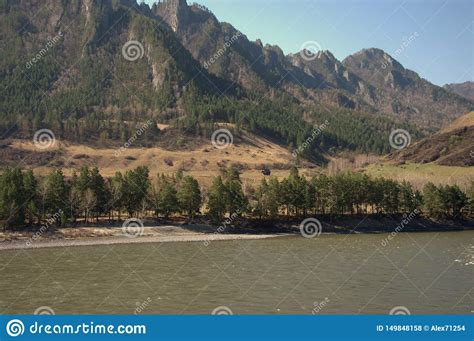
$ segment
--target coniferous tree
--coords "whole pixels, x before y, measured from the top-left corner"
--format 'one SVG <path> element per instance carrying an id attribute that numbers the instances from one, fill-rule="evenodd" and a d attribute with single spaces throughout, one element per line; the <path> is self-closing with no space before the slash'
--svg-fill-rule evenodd
<path id="1" fill-rule="evenodd" d="M 215 221 L 222 221 L 226 210 L 226 202 L 225 204 L 226 196 L 226 189 L 221 177 L 222 176 L 218 176 L 213 179 L 212 184 L 208 192 L 208 208 L 210 217 Z"/>
<path id="2" fill-rule="evenodd" d="M 268 182 L 268 211 L 270 218 L 275 219 L 278 215 L 279 211 L 280 191 L 280 185 L 277 178 L 273 176 L 271 176 Z"/>
<path id="3" fill-rule="evenodd" d="M 144 201 L 146 200 L 150 184 L 149 175 L 149 171 L 148 167 L 144 166 L 140 166 L 135 169 L 127 171 L 124 178 L 124 206 L 130 216 L 142 209 Z"/>
<path id="4" fill-rule="evenodd" d="M 27 170 L 24 174 L 23 178 L 25 203 L 25 211 L 27 218 L 28 223 L 31 225 L 34 223 L 34 219 L 37 215 L 38 209 L 38 181 L 34 175 L 32 170 Z"/>
<path id="5" fill-rule="evenodd" d="M 99 172 L 98 168 L 94 167 L 90 173 L 89 186 L 93 193 L 96 199 L 96 203 L 91 209 L 95 214 L 98 221 L 99 216 L 105 212 L 106 212 L 108 203 L 110 199 L 110 194 L 105 184 L 105 180 L 104 179 Z"/>
<path id="6" fill-rule="evenodd" d="M 75 223 L 80 213 L 82 205 L 83 193 L 82 195 L 81 190 L 79 184 L 79 179 L 75 170 L 72 175 L 72 176 L 69 182 L 69 191 L 68 195 L 69 211 L 69 215 L 73 223 Z"/>
<path id="7" fill-rule="evenodd" d="M 179 205 L 177 196 L 177 192 L 173 184 L 170 179 L 163 177 L 163 180 L 158 191 L 158 212 L 164 215 L 165 220 L 172 214 L 179 211 Z"/>
<path id="8" fill-rule="evenodd" d="M 110 189 L 111 201 L 110 209 L 117 211 L 119 221 L 121 218 L 121 212 L 124 206 L 125 194 L 124 190 L 125 190 L 124 180 L 121 172 L 116 172 L 113 178 L 109 180 L 110 185 Z"/>
<path id="9" fill-rule="evenodd" d="M 177 198 L 179 203 L 179 207 L 186 212 L 191 221 L 194 219 L 196 213 L 200 211 L 202 201 L 201 192 L 197 180 L 189 176 L 186 176 L 181 178 L 179 182 L 179 187 L 177 193 Z"/>
<path id="10" fill-rule="evenodd" d="M 263 178 L 257 190 L 256 195 L 256 200 L 257 202 L 255 207 L 253 211 L 254 215 L 258 216 L 260 220 L 261 219 L 268 216 L 268 209 L 269 204 L 268 199 L 269 201 L 268 192 L 268 185 L 265 178 Z"/>
<path id="11" fill-rule="evenodd" d="M 7 168 L 1 176 L 0 179 L 0 201 L 1 217 L 5 222 L 5 227 L 23 224 L 25 216 L 25 190 L 22 171 L 18 168 L 12 168 L 14 169 Z"/>
<path id="12" fill-rule="evenodd" d="M 463 208 L 468 204 L 468 200 L 467 196 L 463 193 L 457 185 L 453 185 L 451 186 L 447 185 L 443 187 L 445 188 L 440 188 L 441 193 L 444 203 L 445 211 L 450 217 L 454 218 L 459 217 Z"/>
<path id="13" fill-rule="evenodd" d="M 440 191 L 433 183 L 429 182 L 424 186 L 423 191 L 424 208 L 429 216 L 434 218 L 438 218 L 442 217 L 445 212 L 445 207 L 443 201 L 442 195 L 441 195 Z"/>
<path id="14" fill-rule="evenodd" d="M 52 216 L 59 214 L 63 217 L 68 207 L 67 203 L 68 197 L 67 188 L 62 170 L 57 169 L 53 171 L 49 174 L 45 180 L 46 185 L 45 202 L 45 206 L 46 212 Z M 63 221 L 59 222 L 63 224 Z"/>

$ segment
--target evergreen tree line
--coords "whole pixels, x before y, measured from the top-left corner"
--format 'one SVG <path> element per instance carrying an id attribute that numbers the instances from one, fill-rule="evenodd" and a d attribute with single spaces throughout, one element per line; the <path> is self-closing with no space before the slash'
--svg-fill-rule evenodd
<path id="1" fill-rule="evenodd" d="M 92 168 L 84 167 L 67 179 L 60 168 L 41 178 L 35 176 L 32 171 L 15 168 L 6 168 L 0 176 L 0 219 L 5 227 L 41 224 L 52 216 L 57 217 L 58 226 L 73 225 L 80 221 L 86 223 L 105 219 L 109 221 L 131 217 L 161 217 L 167 219 L 176 214 L 185 216 L 191 221 L 197 216 L 204 216 L 215 222 L 221 222 L 228 217 L 244 216 L 248 218 L 272 220 L 280 217 L 297 218 L 312 215 L 322 215 L 337 216 L 353 214 L 401 214 L 421 210 L 425 216 L 433 218 L 457 218 L 463 215 L 474 216 L 474 181 L 466 193 L 456 185 L 437 186 L 429 182 L 421 191 L 414 189 L 410 183 L 380 178 L 373 179 L 364 174 L 348 172 L 331 176 L 321 175 L 308 179 L 298 174 L 298 170 L 293 168 L 288 177 L 280 181 L 275 177 L 264 178 L 256 188 L 248 187 L 244 192 L 238 170 L 234 167 L 224 170 L 214 178 L 206 194 L 196 179 L 179 171 L 171 176 L 160 174 L 154 179 L 150 179 L 149 170 L 145 165 L 124 173 L 118 172 L 112 177 L 104 178 L 97 167 Z"/>

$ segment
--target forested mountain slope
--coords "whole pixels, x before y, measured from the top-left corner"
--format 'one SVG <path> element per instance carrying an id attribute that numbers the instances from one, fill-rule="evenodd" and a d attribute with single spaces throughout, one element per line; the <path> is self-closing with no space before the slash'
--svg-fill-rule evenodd
<path id="1" fill-rule="evenodd" d="M 251 41 L 229 24 L 220 23 L 211 12 L 199 5 L 188 6 L 184 0 L 170 0 L 154 6 L 138 5 L 132 0 L 79 0 L 69 1 L 47 0 L 0 0 L 0 131 L 2 138 L 31 138 L 39 128 L 50 128 L 58 138 L 81 143 L 123 143 L 147 122 L 151 122 L 136 144 L 150 145 L 167 140 L 187 139 L 196 136 L 210 137 L 218 122 L 234 123 L 236 135 L 241 128 L 266 137 L 292 150 L 303 144 L 322 123 L 326 126 L 299 156 L 324 162 L 324 154 L 345 150 L 372 153 L 384 153 L 392 151 L 387 137 L 394 128 L 408 129 L 413 138 L 472 107 L 473 103 L 420 80 L 422 87 L 433 94 L 425 97 L 409 116 L 404 104 L 400 110 L 386 110 L 385 87 L 380 83 L 370 82 L 355 62 L 338 62 L 328 50 L 313 55 L 304 50 L 301 54 L 285 56 L 279 47 Z M 166 133 L 160 132 L 155 123 L 168 123 L 172 128 Z M 409 86 L 400 101 L 418 88 Z"/>

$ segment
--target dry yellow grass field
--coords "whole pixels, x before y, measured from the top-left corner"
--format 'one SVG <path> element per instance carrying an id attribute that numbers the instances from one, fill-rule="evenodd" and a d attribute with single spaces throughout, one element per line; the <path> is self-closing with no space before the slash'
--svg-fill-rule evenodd
<path id="1" fill-rule="evenodd" d="M 172 174 L 183 168 L 186 174 L 194 176 L 202 185 L 207 187 L 211 182 L 213 177 L 219 173 L 219 169 L 239 162 L 242 168 L 242 177 L 244 184 L 258 184 L 264 176 L 261 171 L 264 164 L 271 169 L 271 174 L 281 178 L 288 175 L 290 166 L 296 161 L 288 150 L 266 139 L 260 137 L 245 135 L 243 138 L 224 149 L 218 149 L 209 142 L 205 141 L 191 150 L 166 150 L 160 147 L 140 148 L 129 147 L 120 151 L 116 148 L 99 148 L 57 141 L 48 151 L 61 151 L 60 161 L 61 167 L 67 176 L 84 165 L 99 167 L 102 175 L 108 177 L 114 175 L 116 171 L 124 171 L 141 166 L 147 166 L 150 170 L 150 174 L 153 178 L 159 173 Z M 19 150 L 38 151 L 32 142 L 20 140 L 11 141 L 10 147 Z M 299 172 L 309 177 L 317 174 L 318 170 L 311 163 L 303 162 Z M 41 175 L 47 174 L 54 167 L 54 163 L 41 166 L 30 166 L 36 174 Z"/>
<path id="2" fill-rule="evenodd" d="M 124 171 L 141 166 L 149 166 L 151 178 L 160 173 L 171 175 L 181 169 L 198 180 L 202 186 L 207 187 L 211 184 L 212 178 L 217 175 L 222 168 L 237 163 L 241 165 L 241 177 L 245 186 L 255 186 L 265 177 L 261 172 L 263 165 L 269 167 L 272 174 L 280 179 L 289 175 L 289 167 L 295 164 L 295 160 L 289 151 L 267 139 L 244 133 L 241 139 L 224 149 L 218 149 L 206 140 L 199 140 L 194 148 L 188 148 L 184 150 L 169 150 L 159 147 L 144 148 L 130 147 L 119 152 L 119 148 L 100 148 L 58 141 L 46 151 L 60 151 L 59 157 L 55 157 L 54 161 L 41 166 L 16 164 L 25 168 L 32 168 L 37 175 L 44 175 L 59 165 L 67 176 L 71 175 L 73 170 L 77 170 L 83 165 L 98 166 L 103 176 L 113 176 L 116 171 Z M 430 181 L 436 184 L 457 184 L 465 190 L 474 179 L 474 167 L 456 167 L 431 164 L 396 164 L 373 155 L 355 155 L 349 158 L 330 157 L 328 165 L 323 168 L 307 162 L 301 162 L 299 167 L 300 173 L 308 178 L 321 173 L 332 175 L 338 172 L 348 170 L 364 172 L 373 177 L 386 177 L 401 181 L 405 180 L 410 182 L 417 188 L 421 188 Z M 9 148 L 37 153 L 41 153 L 32 142 L 23 140 L 12 140 Z"/>
<path id="3" fill-rule="evenodd" d="M 405 180 L 413 184 L 416 188 L 421 189 L 428 181 L 438 185 L 455 184 L 459 185 L 465 191 L 474 179 L 474 167 L 461 167 L 437 165 L 432 163 L 422 164 L 417 164 L 409 163 L 402 165 L 398 165 L 388 162 L 369 165 L 364 170 L 367 174 L 374 177 L 384 177 L 393 179 L 399 181 Z"/>
<path id="4" fill-rule="evenodd" d="M 471 112 L 464 115 L 463 115 L 441 130 L 440 129 L 440 133 L 444 133 L 452 131 L 460 128 L 472 126 L 474 125 L 474 111 Z"/>

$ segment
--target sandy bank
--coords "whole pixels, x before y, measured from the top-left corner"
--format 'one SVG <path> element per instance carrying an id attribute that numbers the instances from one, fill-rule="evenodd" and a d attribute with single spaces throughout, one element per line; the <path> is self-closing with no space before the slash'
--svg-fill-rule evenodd
<path id="1" fill-rule="evenodd" d="M 145 228 L 141 236 L 132 236 L 124 235 L 121 229 L 117 228 L 111 228 L 107 229 L 99 228 L 61 229 L 60 236 L 56 233 L 54 238 L 42 236 L 36 238 L 31 234 L 22 234 L 11 240 L 5 240 L 0 242 L 0 250 L 29 249 L 55 247 L 71 247 L 76 246 L 144 243 L 179 242 L 203 242 L 204 246 L 206 242 L 226 240 L 250 240 L 270 238 L 280 236 L 273 234 L 231 234 L 203 233 L 184 231 L 178 227 L 170 226 L 164 226 L 157 228 Z"/>

